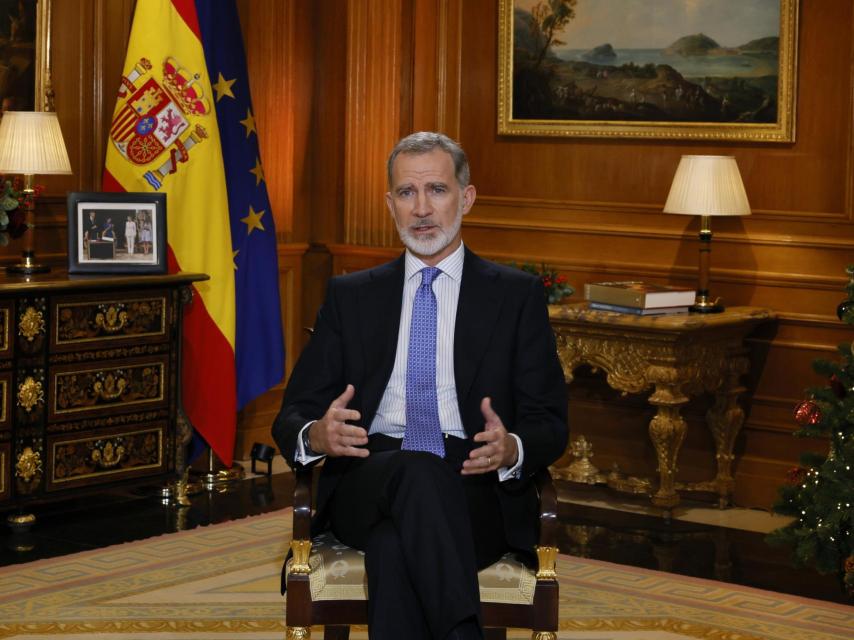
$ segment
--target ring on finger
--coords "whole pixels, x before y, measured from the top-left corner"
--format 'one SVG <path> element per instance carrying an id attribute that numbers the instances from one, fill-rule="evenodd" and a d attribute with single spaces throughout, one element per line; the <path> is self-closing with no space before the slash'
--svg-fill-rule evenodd
<path id="1" fill-rule="evenodd" d="M 491 466 L 491 456 L 487 456 L 487 466 Z"/>

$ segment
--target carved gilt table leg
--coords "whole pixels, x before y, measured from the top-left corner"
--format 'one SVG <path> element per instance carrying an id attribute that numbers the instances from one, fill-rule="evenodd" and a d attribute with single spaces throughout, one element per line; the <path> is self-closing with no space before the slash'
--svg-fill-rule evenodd
<path id="1" fill-rule="evenodd" d="M 739 383 L 741 378 L 748 370 L 749 362 L 746 357 L 738 356 L 728 360 L 726 373 L 722 385 L 715 393 L 715 404 L 707 411 L 706 422 L 713 435 L 716 445 L 717 474 L 710 487 L 719 494 L 719 508 L 726 508 L 729 504 L 735 482 L 732 474 L 733 452 L 735 440 L 743 424 L 745 417 L 744 411 L 738 403 L 738 396 L 747 389 Z"/>
<path id="2" fill-rule="evenodd" d="M 679 503 L 679 496 L 675 489 L 676 460 L 686 433 L 686 424 L 680 413 L 681 407 L 687 403 L 689 399 L 682 391 L 678 372 L 675 368 L 655 366 L 649 370 L 649 379 L 655 383 L 655 389 L 647 401 L 658 409 L 649 426 L 649 433 L 656 450 L 660 480 L 658 491 L 652 496 L 652 503 L 657 506 L 669 510 Z"/>

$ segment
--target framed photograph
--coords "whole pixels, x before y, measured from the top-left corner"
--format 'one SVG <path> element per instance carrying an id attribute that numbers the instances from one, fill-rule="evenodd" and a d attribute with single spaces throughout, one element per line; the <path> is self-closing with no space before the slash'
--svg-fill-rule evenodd
<path id="1" fill-rule="evenodd" d="M 613 138 L 657 138 L 767 142 L 793 142 L 795 138 L 795 115 L 798 0 L 559 0 L 499 0 L 498 134 L 508 135 Z"/>
<path id="2" fill-rule="evenodd" d="M 166 195 L 157 193 L 78 193 L 68 195 L 69 273 L 165 273 L 167 269 Z"/>

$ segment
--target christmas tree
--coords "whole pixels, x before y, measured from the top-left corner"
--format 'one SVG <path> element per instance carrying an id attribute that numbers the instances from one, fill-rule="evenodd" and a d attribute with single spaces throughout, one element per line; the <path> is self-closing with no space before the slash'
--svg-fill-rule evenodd
<path id="1" fill-rule="evenodd" d="M 809 452 L 802 454 L 799 466 L 789 471 L 786 485 L 780 487 L 780 497 L 773 510 L 795 518 L 790 524 L 771 533 L 768 538 L 770 542 L 792 545 L 797 564 L 812 564 L 821 573 L 836 573 L 841 576 L 849 595 L 854 595 L 854 487 L 854 343 L 843 343 L 838 349 L 841 357 L 838 361 L 816 360 L 813 364 L 814 371 L 830 380 L 826 387 L 808 389 L 808 397 L 796 407 L 794 417 L 800 427 L 795 436 L 828 438 L 828 454 Z M 837 316 L 848 325 L 854 325 L 854 264 L 846 268 L 850 280 L 846 286 L 847 296 L 837 307 Z"/>

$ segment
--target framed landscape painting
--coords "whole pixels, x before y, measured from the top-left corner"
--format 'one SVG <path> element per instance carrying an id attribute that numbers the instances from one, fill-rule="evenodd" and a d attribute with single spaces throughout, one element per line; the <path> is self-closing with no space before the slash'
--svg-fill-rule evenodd
<path id="1" fill-rule="evenodd" d="M 51 0 L 0 0 L 0 115 L 6 111 L 25 111 L 42 110 L 45 105 L 47 89 L 49 84 L 49 33 Z"/>
<path id="2" fill-rule="evenodd" d="M 499 0 L 498 134 L 510 135 L 653 138 L 794 142 L 795 136 L 796 63 L 798 0 Z"/>

